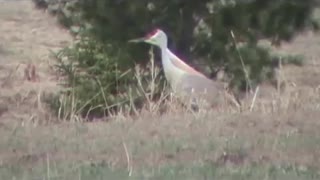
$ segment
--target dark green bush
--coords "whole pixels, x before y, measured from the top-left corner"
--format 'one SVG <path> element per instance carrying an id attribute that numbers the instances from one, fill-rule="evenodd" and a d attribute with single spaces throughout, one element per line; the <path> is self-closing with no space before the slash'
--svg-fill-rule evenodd
<path id="1" fill-rule="evenodd" d="M 65 48 L 55 55 L 58 60 L 56 67 L 63 77 L 66 77 L 65 84 L 62 85 L 66 87 L 60 94 L 60 96 L 52 97 L 51 102 L 52 108 L 56 110 L 59 114 L 60 118 L 68 119 L 73 114 L 89 117 L 103 117 L 111 114 L 115 114 L 121 110 L 124 110 L 129 113 L 142 106 L 143 99 L 153 100 L 159 96 L 163 89 L 164 83 L 163 79 L 159 76 L 160 72 L 154 67 L 149 67 L 147 72 L 144 68 L 140 69 L 135 65 L 134 61 L 127 63 L 123 61 L 126 55 L 121 50 L 115 51 L 109 46 L 85 36 L 80 39 L 73 46 Z M 149 83 L 154 81 L 153 88 Z"/>
<path id="2" fill-rule="evenodd" d="M 107 48 L 100 43 L 89 38 L 83 38 L 72 47 L 70 48 L 66 48 L 57 55 L 60 62 L 57 67 L 67 78 L 67 84 L 72 87 L 68 93 L 71 96 L 75 97 L 75 101 L 74 108 L 78 110 L 79 109 L 84 112 L 88 112 L 89 110 L 96 113 L 99 112 L 105 112 L 102 110 L 114 105 L 116 101 L 119 103 L 125 100 L 120 96 L 124 91 L 122 84 L 128 84 L 127 76 L 122 74 L 124 71 L 119 68 L 122 66 L 118 66 L 120 54 L 118 58 L 116 53 L 113 57 L 107 52 Z M 62 58 L 67 58 L 67 61 L 63 61 Z"/>

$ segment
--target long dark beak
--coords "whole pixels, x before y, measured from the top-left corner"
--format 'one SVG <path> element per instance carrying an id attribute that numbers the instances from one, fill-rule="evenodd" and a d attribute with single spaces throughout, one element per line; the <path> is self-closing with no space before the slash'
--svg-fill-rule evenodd
<path id="1" fill-rule="evenodd" d="M 146 40 L 146 38 L 144 37 L 142 38 L 138 38 L 130 40 L 127 42 L 132 43 L 145 42 Z"/>

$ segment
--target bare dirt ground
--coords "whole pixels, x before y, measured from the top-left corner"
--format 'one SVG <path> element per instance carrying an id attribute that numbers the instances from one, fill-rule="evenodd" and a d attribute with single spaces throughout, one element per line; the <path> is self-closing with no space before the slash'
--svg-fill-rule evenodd
<path id="1" fill-rule="evenodd" d="M 201 166 L 207 163 L 213 163 L 225 169 L 219 174 L 224 174 L 232 180 L 236 174 L 243 178 L 249 172 L 256 172 L 255 168 L 245 169 L 254 165 L 265 166 L 275 166 L 284 164 L 294 166 L 294 173 L 282 174 L 288 179 L 300 179 L 299 172 L 311 173 L 310 177 L 319 177 L 320 159 L 320 93 L 317 87 L 320 85 L 320 36 L 309 32 L 298 36 L 293 43 L 285 44 L 280 50 L 295 53 L 300 53 L 306 56 L 305 66 L 301 67 L 289 66 L 284 68 L 281 72 L 290 85 L 281 95 L 281 99 L 274 96 L 275 90 L 269 87 L 262 87 L 262 92 L 267 94 L 268 99 L 259 98 L 252 112 L 218 113 L 210 112 L 206 114 L 166 114 L 162 116 L 143 115 L 134 121 L 120 117 L 109 123 L 100 122 L 83 124 L 79 123 L 63 123 L 51 125 L 44 125 L 40 122 L 47 122 L 54 119 L 43 102 L 42 92 L 58 91 L 58 79 L 51 67 L 55 60 L 50 53 L 66 46 L 72 39 L 68 32 L 59 26 L 55 19 L 41 10 L 35 9 L 32 1 L 0 1 L 0 158 L 0 179 L 11 179 L 15 176 L 27 179 L 32 179 L 44 176 L 48 179 L 81 179 L 78 172 L 83 172 L 81 167 L 88 164 L 92 167 L 103 166 L 103 172 L 95 171 L 104 175 L 105 166 L 113 168 L 117 167 L 132 170 L 133 174 L 139 174 L 139 169 L 165 166 L 186 165 Z M 267 175 L 275 173 L 268 168 L 261 170 L 260 174 L 245 179 L 268 179 Z M 143 177 L 153 176 L 152 172 L 147 170 Z M 235 172 L 237 166 L 243 168 Z M 308 171 L 316 167 L 316 172 Z M 230 168 L 230 164 L 236 167 Z"/>

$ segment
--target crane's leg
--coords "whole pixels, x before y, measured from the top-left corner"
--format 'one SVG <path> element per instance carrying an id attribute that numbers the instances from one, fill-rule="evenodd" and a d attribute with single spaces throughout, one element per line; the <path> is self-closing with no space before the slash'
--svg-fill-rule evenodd
<path id="1" fill-rule="evenodd" d="M 199 112 L 199 108 L 200 110 L 199 105 L 194 97 L 193 99 L 192 97 L 190 105 L 191 110 L 195 112 Z"/>

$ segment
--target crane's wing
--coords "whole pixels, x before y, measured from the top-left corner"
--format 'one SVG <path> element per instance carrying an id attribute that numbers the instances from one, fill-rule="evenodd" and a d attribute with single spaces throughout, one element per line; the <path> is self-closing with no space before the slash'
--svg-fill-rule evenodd
<path id="1" fill-rule="evenodd" d="M 189 92 L 202 93 L 210 93 L 208 94 L 214 93 L 218 93 L 219 91 L 223 91 L 225 90 L 225 86 L 224 83 L 220 82 L 216 82 L 209 79 L 205 77 L 192 74 L 185 73 L 180 79 L 179 81 L 179 85 L 178 87 L 182 90 Z"/>
<path id="2" fill-rule="evenodd" d="M 178 68 L 190 74 L 198 75 L 199 76 L 204 77 L 206 76 L 201 73 L 197 71 L 193 68 L 187 64 L 178 57 L 168 49 L 167 50 L 168 55 L 169 53 L 169 58 L 173 65 Z"/>
<path id="3" fill-rule="evenodd" d="M 181 92 L 184 96 L 184 98 L 191 98 L 193 102 L 194 100 L 199 98 L 204 100 L 208 102 L 213 105 L 221 104 L 226 103 L 230 103 L 238 107 L 240 106 L 240 102 L 231 94 L 229 94 L 226 90 L 226 85 L 222 82 L 212 81 L 211 79 L 204 77 L 192 74 L 185 74 L 180 78 L 177 90 Z"/>
<path id="4" fill-rule="evenodd" d="M 185 72 L 178 80 L 176 88 L 176 92 L 184 95 L 182 96 L 189 97 L 193 99 L 197 96 L 202 96 L 208 101 L 212 102 L 214 104 L 220 103 L 226 99 L 231 102 L 235 105 L 239 107 L 240 103 L 234 96 L 226 91 L 226 87 L 225 83 L 213 81 L 205 76 L 205 75 L 195 70 L 195 69 L 188 65 L 168 49 L 167 50 L 170 60 L 174 66 L 184 71 Z"/>

